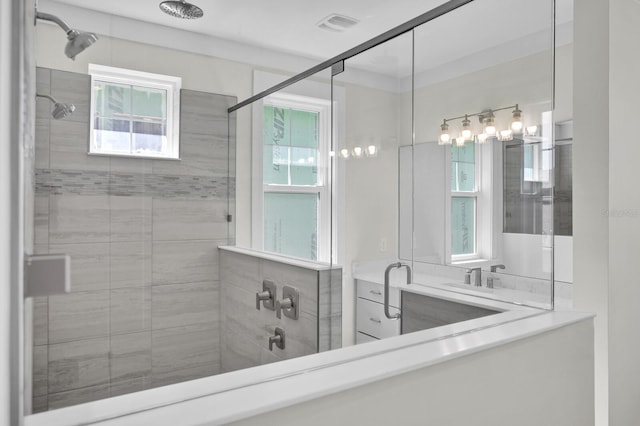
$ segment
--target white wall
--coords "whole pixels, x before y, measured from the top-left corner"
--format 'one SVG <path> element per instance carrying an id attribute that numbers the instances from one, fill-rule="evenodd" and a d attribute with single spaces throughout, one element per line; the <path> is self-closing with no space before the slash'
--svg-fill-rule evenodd
<path id="1" fill-rule="evenodd" d="M 593 426 L 593 327 L 589 320 L 554 331 L 395 377 L 237 422 L 231 424 L 247 426 L 270 424 L 286 426 L 345 425 L 408 425 L 547 426 Z"/>
<path id="2" fill-rule="evenodd" d="M 599 426 L 607 425 L 608 383 L 608 345 L 609 227 L 609 218 L 603 213 L 609 209 L 609 187 L 610 171 L 609 150 L 609 19 L 609 1 L 595 0 L 581 0 L 574 2 L 574 132 L 573 159 L 574 304 L 577 309 L 598 313 L 595 322 L 595 357 L 596 421 Z M 627 375 L 638 378 L 637 369 L 625 364 L 630 368 Z M 630 171 L 622 169 L 616 173 L 631 175 Z M 637 315 L 626 310 L 627 315 Z"/>
<path id="3" fill-rule="evenodd" d="M 640 199 L 637 176 L 640 156 L 640 141 L 637 135 L 630 136 L 627 130 L 629 123 L 637 123 L 638 99 L 640 92 L 640 51 L 637 44 L 640 39 L 640 3 L 636 1 L 609 0 L 609 7 L 609 136 L 609 204 L 608 208 L 609 236 L 609 341 L 609 421 L 612 426 L 637 424 L 640 418 L 640 364 L 640 341 L 638 337 L 640 329 L 640 275 L 636 266 L 638 262 L 640 234 Z M 596 163 L 591 163 L 591 168 L 601 167 L 603 158 Z M 599 98 L 594 97 L 592 102 L 600 102 Z"/>

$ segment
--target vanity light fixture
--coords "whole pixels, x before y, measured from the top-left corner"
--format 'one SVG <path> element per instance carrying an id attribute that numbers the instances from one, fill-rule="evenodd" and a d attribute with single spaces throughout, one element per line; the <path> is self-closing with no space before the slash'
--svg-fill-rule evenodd
<path id="1" fill-rule="evenodd" d="M 376 156 L 378 152 L 378 148 L 374 145 L 368 145 L 366 151 L 366 155 L 369 157 L 374 157 Z"/>
<path id="2" fill-rule="evenodd" d="M 341 158 L 346 159 L 348 159 L 350 155 L 349 150 L 346 148 L 342 148 L 339 152 Z"/>
<path id="3" fill-rule="evenodd" d="M 455 141 L 456 146 L 463 146 L 466 141 L 475 141 L 480 144 L 485 143 L 493 138 L 503 141 L 507 141 L 513 139 L 513 134 L 519 134 L 534 135 L 537 131 L 537 126 L 533 126 L 525 127 L 522 116 L 522 110 L 519 109 L 519 104 L 493 109 L 489 109 L 478 112 L 468 113 L 461 116 L 449 118 L 445 118 L 440 126 L 440 132 L 438 140 L 438 145 L 445 145 L 450 144 Z M 495 112 L 503 111 L 505 110 L 511 110 L 512 117 L 509 128 L 500 131 L 496 126 Z M 449 122 L 462 119 L 461 124 L 461 130 L 459 136 L 452 138 Z M 482 131 L 474 135 L 469 117 L 477 116 L 482 126 Z"/>
<path id="4" fill-rule="evenodd" d="M 364 151 L 362 147 L 358 146 L 357 146 L 353 148 L 352 153 L 354 158 L 360 158 L 364 155 Z"/>

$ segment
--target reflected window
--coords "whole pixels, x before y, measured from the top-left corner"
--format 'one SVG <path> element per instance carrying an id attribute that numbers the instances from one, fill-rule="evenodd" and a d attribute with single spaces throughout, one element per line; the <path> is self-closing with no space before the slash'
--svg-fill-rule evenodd
<path id="1" fill-rule="evenodd" d="M 452 261 L 468 260 L 477 256 L 477 224 L 478 192 L 477 153 L 474 141 L 467 141 L 464 145 L 458 146 L 454 144 L 451 147 L 451 180 L 450 221 L 451 251 Z"/>
<path id="2" fill-rule="evenodd" d="M 330 205 L 327 178 L 325 171 L 328 163 L 329 105 L 326 101 L 311 98 L 278 94 L 266 98 L 263 108 L 263 130 L 262 164 L 263 186 L 263 250 L 312 260 L 327 260 L 328 245 Z"/>
<path id="3" fill-rule="evenodd" d="M 111 155 L 179 159 L 179 92 L 181 84 L 181 78 L 90 64 L 89 71 L 91 75 L 91 106 L 90 153 Z"/>

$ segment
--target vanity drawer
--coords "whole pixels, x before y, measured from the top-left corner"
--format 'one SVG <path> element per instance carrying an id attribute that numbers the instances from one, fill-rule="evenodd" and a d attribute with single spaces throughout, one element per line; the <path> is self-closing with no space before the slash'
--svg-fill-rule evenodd
<path id="1" fill-rule="evenodd" d="M 389 337 L 400 335 L 400 321 L 387 319 L 384 313 L 384 308 L 383 304 L 360 298 L 357 298 L 357 331 L 364 333 L 379 339 Z M 390 314 L 396 314 L 400 312 L 397 308 L 390 307 Z"/>
<path id="2" fill-rule="evenodd" d="M 357 297 L 367 299 L 375 302 L 382 303 L 384 302 L 384 285 L 365 281 L 357 280 Z M 398 308 L 400 307 L 399 289 L 390 286 L 389 293 L 389 305 Z"/>

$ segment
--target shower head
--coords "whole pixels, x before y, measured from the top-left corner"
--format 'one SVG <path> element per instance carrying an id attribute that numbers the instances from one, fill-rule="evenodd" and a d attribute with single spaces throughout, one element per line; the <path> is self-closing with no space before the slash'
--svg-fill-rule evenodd
<path id="1" fill-rule="evenodd" d="M 68 42 L 65 48 L 65 55 L 74 60 L 76 55 L 80 53 L 97 41 L 98 37 L 94 33 L 79 32 L 75 30 L 71 30 L 68 34 L 67 32 Z"/>
<path id="2" fill-rule="evenodd" d="M 52 117 L 55 119 L 62 119 L 68 116 L 75 111 L 75 105 L 71 104 L 57 102 L 53 97 L 46 95 L 36 94 L 37 97 L 41 97 L 49 99 L 54 105 L 54 108 L 52 112 Z"/>
<path id="3" fill-rule="evenodd" d="M 169 1 L 164 1 L 159 4 L 160 9 L 164 12 L 174 17 L 185 19 L 195 19 L 203 17 L 203 10 L 197 6 L 193 4 L 188 3 L 184 0 L 176 1 L 178 0 L 167 0 Z"/>
<path id="4" fill-rule="evenodd" d="M 76 56 L 98 40 L 98 37 L 93 33 L 88 33 L 82 32 L 72 29 L 63 21 L 54 15 L 38 11 L 36 14 L 36 18 L 53 22 L 60 26 L 67 34 L 68 42 L 65 48 L 65 52 L 66 56 L 73 60 L 74 60 Z"/>

